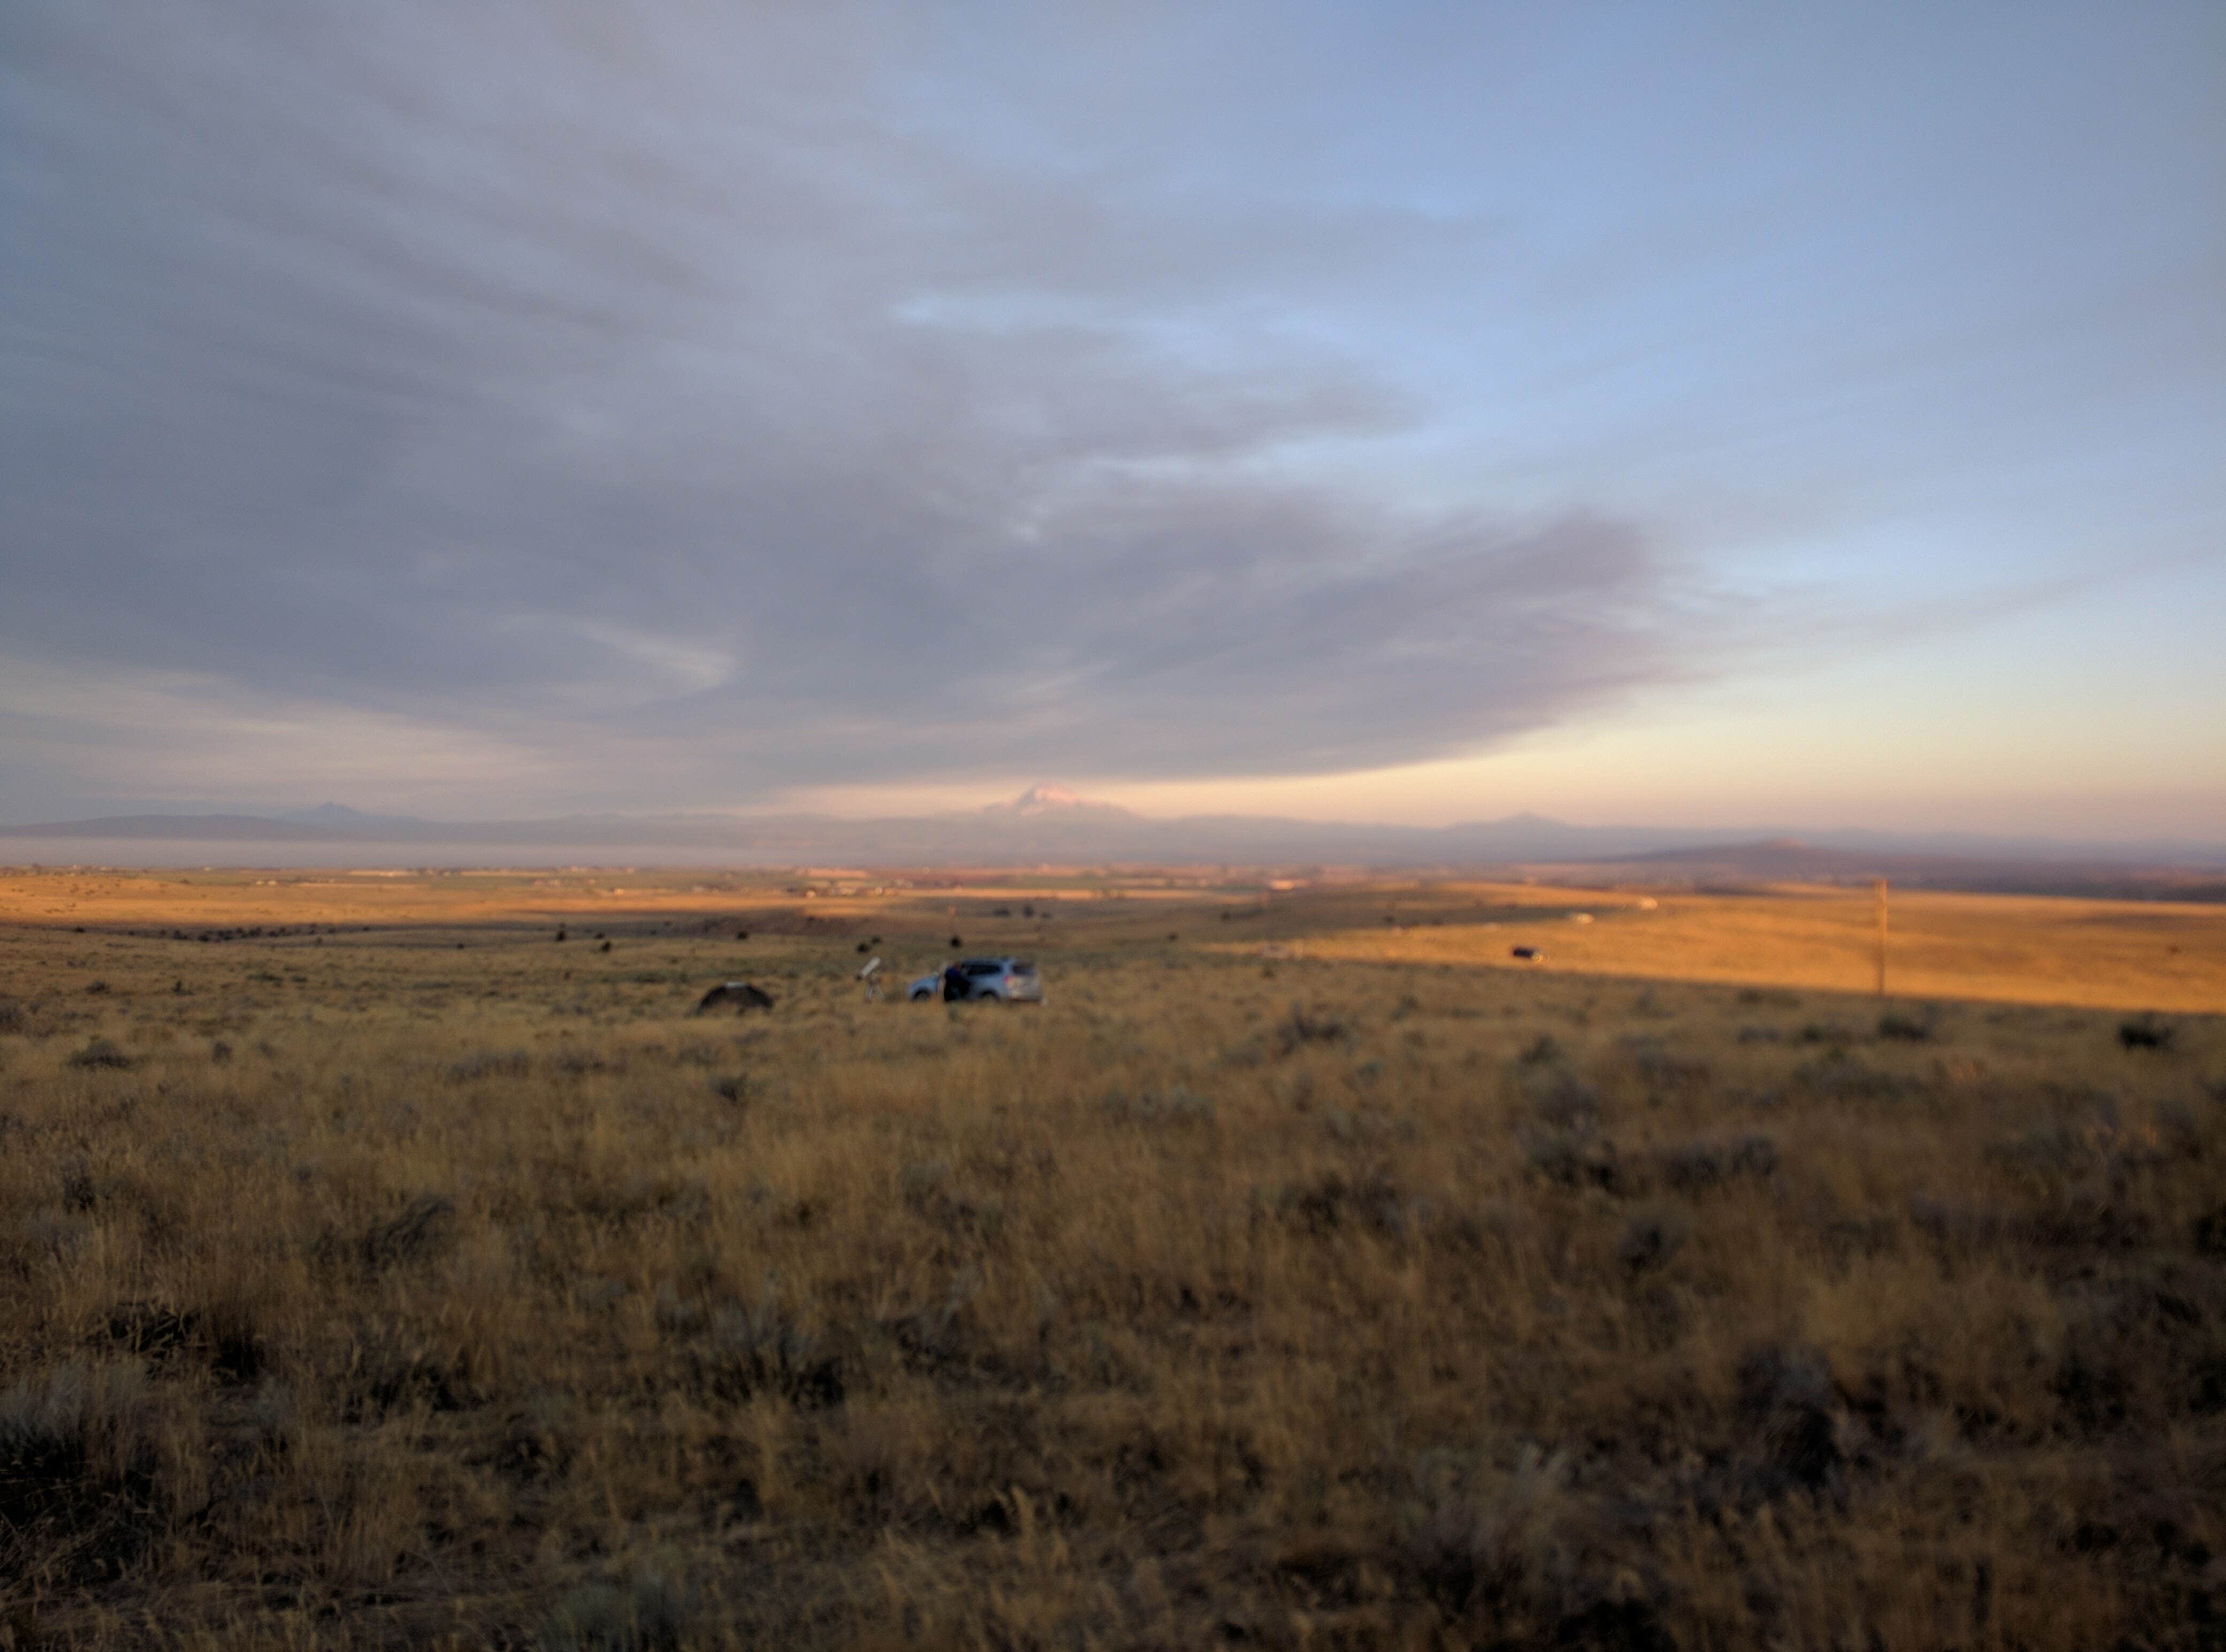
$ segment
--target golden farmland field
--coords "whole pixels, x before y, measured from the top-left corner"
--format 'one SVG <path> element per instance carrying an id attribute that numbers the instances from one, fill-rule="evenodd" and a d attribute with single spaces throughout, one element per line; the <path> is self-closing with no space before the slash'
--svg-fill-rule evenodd
<path id="1" fill-rule="evenodd" d="M 1395 887 L 1353 894 L 1348 906 L 1382 906 L 1373 923 L 1354 911 L 1308 949 L 1319 957 L 1515 967 L 1510 947 L 1527 944 L 1547 950 L 1547 967 L 1601 975 L 1868 992 L 1875 987 L 1875 930 L 1870 891 L 1790 886 L 1728 895 L 1436 884 L 1411 896 Z M 1890 897 L 1888 990 L 1896 994 L 2216 1013 L 2226 1010 L 2226 909 L 2215 905 L 1895 891 Z"/>
<path id="2" fill-rule="evenodd" d="M 1354 881 L 1285 893 L 1151 877 L 821 877 L 605 872 L 419 874 L 0 873 L 0 1647 L 1033 1648 L 2210 1648 L 2226 1641 L 2226 918 L 2214 908 L 1895 894 L 1892 1000 L 1871 998 L 1867 892 L 1658 898 L 1520 886 Z M 1040 1011 L 863 1001 L 862 943 L 905 980 L 944 961 L 961 950 L 1039 956 L 1051 997 Z M 704 986 L 737 976 L 770 988 L 770 1014 L 690 1016 Z"/>

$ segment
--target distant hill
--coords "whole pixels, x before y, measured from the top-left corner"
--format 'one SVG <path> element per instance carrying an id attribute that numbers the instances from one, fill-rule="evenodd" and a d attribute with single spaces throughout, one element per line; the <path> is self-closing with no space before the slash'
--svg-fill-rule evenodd
<path id="1" fill-rule="evenodd" d="M 1555 869 L 1575 877 L 1652 884 L 1669 882 L 1703 887 L 1743 883 L 1853 882 L 1880 878 L 1907 886 L 1974 892 L 2045 893 L 2226 901 L 2226 870 L 2215 864 L 2172 864 L 2070 856 L 2058 859 L 1848 849 L 1790 838 L 1771 838 L 1750 842 L 1708 845 L 1654 852 L 1621 861 L 1588 861 Z"/>
<path id="2" fill-rule="evenodd" d="M 2152 894 L 2226 886 L 2226 845 L 2056 843 L 2047 840 L 1845 831 L 1794 837 L 1771 831 L 1575 825 L 1531 814 L 1433 828 L 1227 815 L 1156 818 L 1043 784 L 1009 801 L 979 809 L 911 817 L 847 819 L 820 816 L 581 816 L 511 821 L 435 822 L 413 816 L 366 814 L 333 803 L 276 815 L 137 815 L 0 828 L 0 839 L 289 846 L 327 843 L 398 854 L 416 845 L 456 853 L 483 847 L 487 861 L 572 852 L 586 857 L 653 860 L 661 851 L 740 864 L 887 866 L 1054 864 L 1262 865 L 1518 869 L 1574 881 L 1700 882 L 1841 880 L 1879 876 L 1942 887 L 2103 890 Z"/>
<path id="3" fill-rule="evenodd" d="M 0 837 L 76 838 L 202 842 L 359 842 L 356 834 L 284 818 L 225 815 L 143 815 L 115 816 L 13 827 L 0 827 Z"/>
<path id="4" fill-rule="evenodd" d="M 368 814 L 341 804 L 327 803 L 308 809 L 284 811 L 276 818 L 305 826 L 327 829 L 354 837 L 397 834 L 407 835 L 437 828 L 438 824 L 411 816 Z"/>
<path id="5" fill-rule="evenodd" d="M 1885 875 L 1894 870 L 1906 872 L 1918 866 L 1940 867 L 1968 865 L 1968 861 L 1905 852 L 1861 851 L 1814 844 L 1797 838 L 1770 838 L 1750 842 L 1709 845 L 1657 851 L 1633 858 L 1636 865 L 1699 873 L 1726 873 L 1782 879 L 1819 879 Z"/>

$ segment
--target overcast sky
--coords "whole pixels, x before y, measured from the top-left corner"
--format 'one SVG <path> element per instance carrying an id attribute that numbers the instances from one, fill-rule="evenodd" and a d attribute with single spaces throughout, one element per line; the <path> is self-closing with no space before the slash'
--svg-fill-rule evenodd
<path id="1" fill-rule="evenodd" d="M 10 0 L 0 29 L 0 821 L 152 807 L 352 806 L 443 816 L 813 805 L 866 811 L 983 800 L 1043 778 L 1139 804 L 1438 822 L 1536 809 L 1573 817 L 2216 834 L 2226 802 L 2226 6 L 2120 5 L 792 4 Z"/>

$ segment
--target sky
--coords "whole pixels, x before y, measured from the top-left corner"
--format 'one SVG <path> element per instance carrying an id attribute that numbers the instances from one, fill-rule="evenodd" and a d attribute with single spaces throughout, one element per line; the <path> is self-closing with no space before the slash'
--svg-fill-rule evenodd
<path id="1" fill-rule="evenodd" d="M 2226 836 L 2226 6 L 2152 3 L 1807 6 L 1211 3 L 635 4 L 557 0 L 16 0 L 0 11 L 0 823 L 146 810 L 278 810 L 322 802 L 439 817 L 813 808 L 862 815 L 980 804 L 1044 779 L 1135 807 L 1438 823 L 1536 810 L 1574 820 Z"/>

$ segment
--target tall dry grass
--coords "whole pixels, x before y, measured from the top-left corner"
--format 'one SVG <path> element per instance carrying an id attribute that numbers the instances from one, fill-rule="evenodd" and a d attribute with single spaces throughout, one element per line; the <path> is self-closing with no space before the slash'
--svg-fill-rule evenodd
<path id="1" fill-rule="evenodd" d="M 2093 1648 L 2218 1646 L 2226 1622 L 2226 1033 L 2216 1019 L 2172 1017 L 2162 1045 L 2127 1046 L 2119 1014 L 1829 995 L 1227 956 L 1166 943 L 1163 928 L 1221 931 L 1157 912 L 1143 927 L 1045 944 L 1053 1001 L 1039 1013 L 857 1001 L 852 940 L 624 932 L 608 956 L 521 928 L 284 936 L 218 945 L 21 927 L 0 932 L 0 1646 Z M 693 991 L 743 967 L 778 992 L 771 1016 L 690 1020 Z"/>

